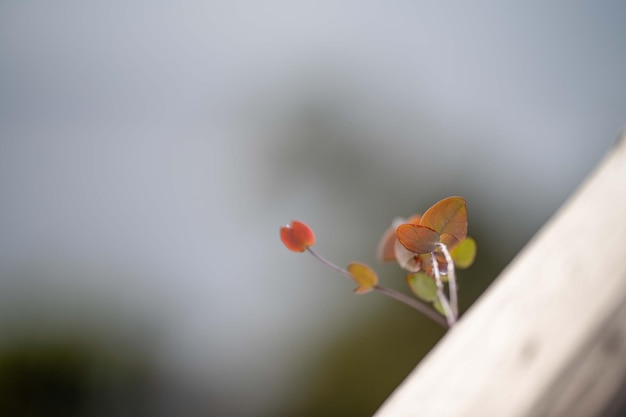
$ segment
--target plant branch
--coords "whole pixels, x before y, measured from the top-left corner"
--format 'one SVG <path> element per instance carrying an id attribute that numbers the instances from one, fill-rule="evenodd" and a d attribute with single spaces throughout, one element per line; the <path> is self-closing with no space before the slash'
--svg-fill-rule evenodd
<path id="1" fill-rule="evenodd" d="M 440 302 L 445 313 L 448 325 L 450 327 L 454 324 L 456 320 L 444 291 L 443 283 L 441 279 L 438 262 L 436 258 L 435 250 L 431 254 L 433 266 L 434 275 L 437 288 L 437 295 Z"/>
<path id="2" fill-rule="evenodd" d="M 413 308 L 426 316 L 445 328 L 449 328 L 447 321 L 440 315 L 425 304 L 398 291 L 389 288 L 376 285 L 373 289 L 389 297 L 405 304 Z"/>
<path id="3" fill-rule="evenodd" d="M 313 249 L 309 246 L 306 250 L 310 253 L 319 261 L 326 266 L 332 269 L 340 274 L 345 276 L 350 279 L 352 279 L 352 275 L 345 269 L 338 266 L 329 261 L 325 258 L 319 254 Z"/>
<path id="4" fill-rule="evenodd" d="M 450 302 L 453 314 L 455 318 L 458 318 L 459 311 L 458 308 L 458 291 L 455 272 L 455 268 L 453 260 L 448 250 L 446 245 L 442 243 L 437 243 L 446 260 L 447 266 L 447 271 L 449 286 L 449 290 Z"/>
<path id="5" fill-rule="evenodd" d="M 449 321 L 444 320 L 439 314 L 421 302 L 393 289 L 376 285 L 372 289 L 406 305 L 413 308 L 426 316 L 445 328 L 449 328 Z M 353 278 L 349 271 L 334 264 L 322 256 L 309 246 L 306 250 L 313 255 L 316 259 L 326 266 L 332 269 L 338 273 L 347 277 L 352 280 Z"/>

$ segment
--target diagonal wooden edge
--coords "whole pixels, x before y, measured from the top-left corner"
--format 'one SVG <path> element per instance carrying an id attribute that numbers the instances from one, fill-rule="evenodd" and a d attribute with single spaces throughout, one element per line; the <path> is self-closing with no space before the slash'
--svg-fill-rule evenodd
<path id="1" fill-rule="evenodd" d="M 594 416 L 601 414 L 615 401 L 617 392 L 626 380 L 626 133 L 574 194 L 518 255 L 485 293 L 415 369 L 378 410 L 374 417 L 453 416 L 463 417 Z"/>

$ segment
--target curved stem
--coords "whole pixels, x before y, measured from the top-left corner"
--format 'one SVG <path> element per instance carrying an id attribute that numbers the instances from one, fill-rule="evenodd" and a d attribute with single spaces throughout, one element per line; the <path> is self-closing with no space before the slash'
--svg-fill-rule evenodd
<path id="1" fill-rule="evenodd" d="M 440 315 L 423 303 L 419 301 L 393 289 L 376 285 L 373 289 L 387 296 L 405 304 L 408 306 L 413 308 L 426 316 L 445 328 L 449 328 L 447 321 Z"/>
<path id="2" fill-rule="evenodd" d="M 426 316 L 445 328 L 449 328 L 449 321 L 443 320 L 445 319 L 425 304 L 402 293 L 393 289 L 376 285 L 372 289 L 406 305 L 413 308 Z M 309 246 L 306 250 L 313 255 L 316 259 L 326 266 L 332 269 L 340 274 L 345 276 L 352 280 L 352 276 L 347 270 L 336 265 L 326 259 Z"/>
<path id="3" fill-rule="evenodd" d="M 435 280 L 437 288 L 437 295 L 440 302 L 446 315 L 448 326 L 452 326 L 456 320 L 444 291 L 443 283 L 441 279 L 438 262 L 434 250 L 431 254 L 432 261 Z"/>
<path id="4" fill-rule="evenodd" d="M 449 290 L 450 302 L 453 314 L 455 318 L 458 318 L 458 291 L 455 273 L 455 268 L 453 260 L 448 250 L 446 245 L 442 243 L 435 244 L 439 247 L 444 256 L 446 260 L 447 266 L 447 270 L 449 286 Z"/>
<path id="5" fill-rule="evenodd" d="M 326 266 L 334 270 L 340 274 L 352 279 L 351 275 L 347 270 L 336 265 L 326 259 L 310 247 L 309 248 L 308 246 L 307 251 L 312 254 L 315 258 Z"/>

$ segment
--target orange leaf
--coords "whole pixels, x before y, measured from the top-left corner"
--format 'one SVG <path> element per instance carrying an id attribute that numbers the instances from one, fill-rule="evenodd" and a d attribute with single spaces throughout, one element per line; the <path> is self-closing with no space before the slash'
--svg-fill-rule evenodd
<path id="1" fill-rule="evenodd" d="M 451 235 L 459 241 L 463 240 L 467 235 L 467 214 L 466 201 L 461 197 L 450 197 L 440 201 L 435 204 L 425 212 L 420 221 L 420 225 L 425 226 L 435 231 L 440 235 L 447 234 Z"/>
<path id="2" fill-rule="evenodd" d="M 421 223 L 420 222 L 422 215 L 420 214 L 415 214 L 410 217 L 409 218 L 406 223 L 409 223 L 417 225 Z"/>
<path id="3" fill-rule="evenodd" d="M 315 243 L 315 236 L 311 228 L 304 223 L 297 221 L 292 221 L 290 225 L 287 225 L 280 228 L 280 238 L 284 245 L 290 250 L 296 252 L 302 252 Z"/>
<path id="4" fill-rule="evenodd" d="M 422 225 L 404 224 L 397 227 L 397 237 L 401 244 L 409 251 L 420 254 L 425 253 L 429 253 L 435 249 L 435 244 L 439 242 L 439 234 L 431 228 Z"/>
<path id="5" fill-rule="evenodd" d="M 378 281 L 377 274 L 368 266 L 364 264 L 355 262 L 348 265 L 347 269 L 351 276 L 357 284 L 357 286 L 354 291 L 358 294 L 362 294 L 371 291 L 376 285 Z"/>
<path id="6" fill-rule="evenodd" d="M 421 214 L 415 214 L 407 219 L 399 218 L 394 219 L 391 226 L 384 232 L 377 246 L 377 259 L 383 262 L 393 261 L 397 260 L 396 250 L 395 248 L 397 240 L 396 234 L 396 230 L 399 225 L 406 223 L 418 224 L 421 217 Z"/>
<path id="7" fill-rule="evenodd" d="M 449 251 L 453 248 L 458 245 L 459 241 L 456 237 L 448 233 L 445 233 L 440 236 L 440 242 L 446 245 Z"/>
<path id="8" fill-rule="evenodd" d="M 392 261 L 396 260 L 394 249 L 396 238 L 395 227 L 391 226 L 384 233 L 379 242 L 377 250 L 377 257 L 380 261 L 385 262 Z"/>
<path id="9" fill-rule="evenodd" d="M 396 243 L 398 239 L 396 236 L 396 229 L 402 224 L 406 223 L 419 224 L 422 214 L 415 214 L 407 219 L 404 219 L 400 217 L 395 218 L 388 229 L 387 229 L 378 242 L 378 246 L 376 250 L 376 256 L 381 262 L 386 262 L 398 260 L 398 257 L 396 251 Z"/>

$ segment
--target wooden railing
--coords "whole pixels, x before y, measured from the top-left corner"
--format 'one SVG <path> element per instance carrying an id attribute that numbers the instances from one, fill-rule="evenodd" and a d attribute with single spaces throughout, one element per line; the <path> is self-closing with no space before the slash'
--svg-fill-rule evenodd
<path id="1" fill-rule="evenodd" d="M 374 417 L 406 417 L 411 416 L 454 417 L 607 416 L 626 416 L 626 133 L 618 142 L 596 170 L 501 274 L 494 283 L 394 392 L 376 413 Z"/>

